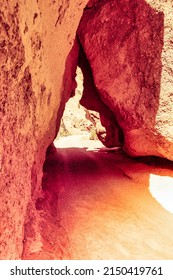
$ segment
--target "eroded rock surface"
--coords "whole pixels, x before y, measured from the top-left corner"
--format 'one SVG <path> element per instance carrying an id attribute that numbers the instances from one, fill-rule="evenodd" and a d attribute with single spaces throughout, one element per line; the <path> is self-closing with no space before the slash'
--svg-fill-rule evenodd
<path id="1" fill-rule="evenodd" d="M 172 49 L 173 27 L 173 22 L 171 14 L 173 9 L 171 2 L 143 0 L 122 1 L 112 0 L 108 1 L 104 0 L 102 1 L 91 1 L 85 10 L 78 31 L 78 36 L 91 68 L 95 86 L 100 97 L 113 113 L 116 120 L 123 132 L 123 147 L 131 156 L 148 155 L 155 155 L 168 158 L 172 160 L 173 140 L 173 53 Z"/>
<path id="2" fill-rule="evenodd" d="M 65 90 L 66 81 L 68 81 L 68 91 L 70 92 L 74 86 L 73 75 L 70 74 L 77 63 L 77 46 L 74 42 L 77 27 L 85 5 L 87 1 L 71 1 L 65 0 L 45 1 L 37 0 L 27 1 L 5 0 L 1 1 L 0 22 L 0 129 L 0 244 L 0 259 L 16 259 L 21 258 L 23 248 L 24 236 L 25 231 L 34 239 L 37 234 L 37 230 L 35 206 L 35 200 L 41 188 L 42 167 L 45 157 L 45 153 L 48 146 L 53 141 L 58 129 L 57 121 L 61 116 L 61 109 L 59 109 L 59 115 L 57 116 L 59 106 L 62 99 L 61 95 Z M 63 100 L 68 99 L 67 93 L 63 93 Z M 31 250 L 36 250 L 36 248 L 31 248 Z"/>

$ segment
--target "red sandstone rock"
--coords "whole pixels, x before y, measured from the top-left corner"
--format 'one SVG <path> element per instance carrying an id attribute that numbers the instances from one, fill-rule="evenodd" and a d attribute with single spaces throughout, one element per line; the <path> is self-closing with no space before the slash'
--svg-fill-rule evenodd
<path id="1" fill-rule="evenodd" d="M 173 31 L 172 8 L 171 3 L 163 2 L 159 0 L 152 1 L 148 0 L 130 1 L 105 0 L 101 1 L 91 1 L 82 18 L 78 31 L 78 37 L 91 67 L 95 85 L 103 102 L 110 108 L 123 132 L 124 136 L 123 148 L 132 156 L 151 155 L 155 155 L 167 158 L 173 160 L 173 77 L 172 73 L 173 69 L 173 58 L 172 45 Z"/>
<path id="2" fill-rule="evenodd" d="M 87 0 L 79 1 L 61 1 L 57 0 L 53 1 L 43 1 L 39 0 L 29 1 L 6 0 L 1 1 L 0 22 L 0 128 L 0 236 L 0 259 L 17 259 L 22 257 L 23 243 L 26 243 L 25 237 L 25 228 L 33 238 L 38 235 L 35 206 L 35 201 L 41 189 L 42 166 L 45 158 L 45 152 L 50 143 L 54 140 L 58 127 L 56 129 L 57 115 L 61 99 L 61 95 L 64 90 L 64 81 L 68 80 L 68 87 L 73 87 L 73 74 L 70 79 L 68 76 L 77 58 L 77 52 L 72 58 L 68 55 L 73 46 L 76 31 L 82 12 Z M 30 250 L 37 250 L 30 243 Z M 68 71 L 64 69 L 68 66 Z M 70 89 L 68 95 L 70 95 Z"/>

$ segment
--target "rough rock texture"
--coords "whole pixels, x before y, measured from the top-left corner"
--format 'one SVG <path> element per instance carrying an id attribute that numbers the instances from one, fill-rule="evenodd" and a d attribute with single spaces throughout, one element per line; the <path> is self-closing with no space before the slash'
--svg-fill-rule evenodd
<path id="1" fill-rule="evenodd" d="M 95 85 L 102 100 L 112 111 L 116 120 L 124 133 L 123 147 L 131 156 L 154 155 L 173 159 L 173 67 L 173 21 L 172 16 L 173 8 L 172 1 L 128 0 L 124 1 L 112 0 L 108 1 L 105 0 L 101 1 L 91 1 L 86 8 L 78 29 L 78 36 L 92 70 Z M 86 94 L 86 100 L 90 95 L 90 93 Z"/>
<path id="2" fill-rule="evenodd" d="M 84 78 L 83 85 L 84 89 L 83 90 L 83 94 L 80 103 L 82 105 L 89 110 L 92 110 L 98 112 L 100 116 L 100 122 L 96 121 L 95 128 L 96 126 L 96 131 L 99 139 L 105 146 L 110 147 L 120 146 L 121 144 L 122 136 L 122 132 L 115 118 L 113 113 L 110 109 L 101 99 L 99 95 L 99 93 L 94 83 L 92 72 L 88 61 L 82 48 L 83 47 L 80 47 L 78 63 L 83 73 Z M 100 123 L 101 120 L 101 125 Z"/>
<path id="3" fill-rule="evenodd" d="M 70 92 L 74 86 L 73 77 L 68 77 L 71 70 L 76 67 L 77 52 L 78 48 L 74 41 L 76 30 L 87 0 L 79 1 L 60 0 L 49 1 L 35 0 L 29 1 L 6 0 L 1 1 L 0 18 L 0 125 L 0 259 L 21 259 L 25 234 L 28 230 L 28 235 L 36 236 L 37 232 L 37 225 L 34 221 L 37 214 L 35 210 L 35 200 L 41 188 L 42 167 L 45 157 L 46 149 L 53 140 L 57 131 L 56 125 L 58 109 L 60 104 L 61 94 L 66 90 L 65 83 L 68 79 L 68 91 Z M 33 247 L 30 251 L 38 249 Z M 59 109 L 59 117 L 61 110 Z"/>

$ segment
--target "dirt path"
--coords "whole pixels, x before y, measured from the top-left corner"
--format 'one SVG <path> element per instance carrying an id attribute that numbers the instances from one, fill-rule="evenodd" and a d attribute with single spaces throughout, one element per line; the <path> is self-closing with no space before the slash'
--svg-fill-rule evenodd
<path id="1" fill-rule="evenodd" d="M 58 156 L 55 150 L 49 155 L 48 160 L 45 166 L 46 178 L 44 188 L 46 195 L 43 201 L 37 202 L 37 209 L 40 213 L 42 224 L 44 221 L 44 226 L 40 227 L 40 233 L 42 241 L 42 248 L 40 252 L 35 252 L 35 255 L 28 253 L 24 254 L 24 258 L 29 258 L 29 255 L 35 258 L 66 259 L 167 259 L 173 259 L 173 172 L 171 163 L 160 161 L 159 165 L 154 162 L 147 164 L 129 158 L 120 151 L 105 152 L 104 150 L 88 150 L 85 148 L 75 148 L 64 148 L 58 149 Z"/>

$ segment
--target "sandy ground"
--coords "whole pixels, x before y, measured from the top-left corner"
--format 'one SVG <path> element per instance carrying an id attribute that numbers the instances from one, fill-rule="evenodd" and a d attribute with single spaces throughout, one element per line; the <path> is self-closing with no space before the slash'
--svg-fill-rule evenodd
<path id="1" fill-rule="evenodd" d="M 164 160 L 147 159 L 145 163 L 140 160 L 131 159 L 120 150 L 107 150 L 97 141 L 90 141 L 83 136 L 71 136 L 54 141 L 57 149 L 52 150 L 48 157 L 45 167 L 46 179 L 43 186 L 44 191 L 49 194 L 45 198 L 50 202 L 38 203 L 37 208 L 40 212 L 42 226 L 40 226 L 40 232 L 42 240 L 42 248 L 39 252 L 35 252 L 34 255 L 24 254 L 24 258 L 34 258 L 94 260 L 103 259 L 173 259 L 173 164 Z"/>

